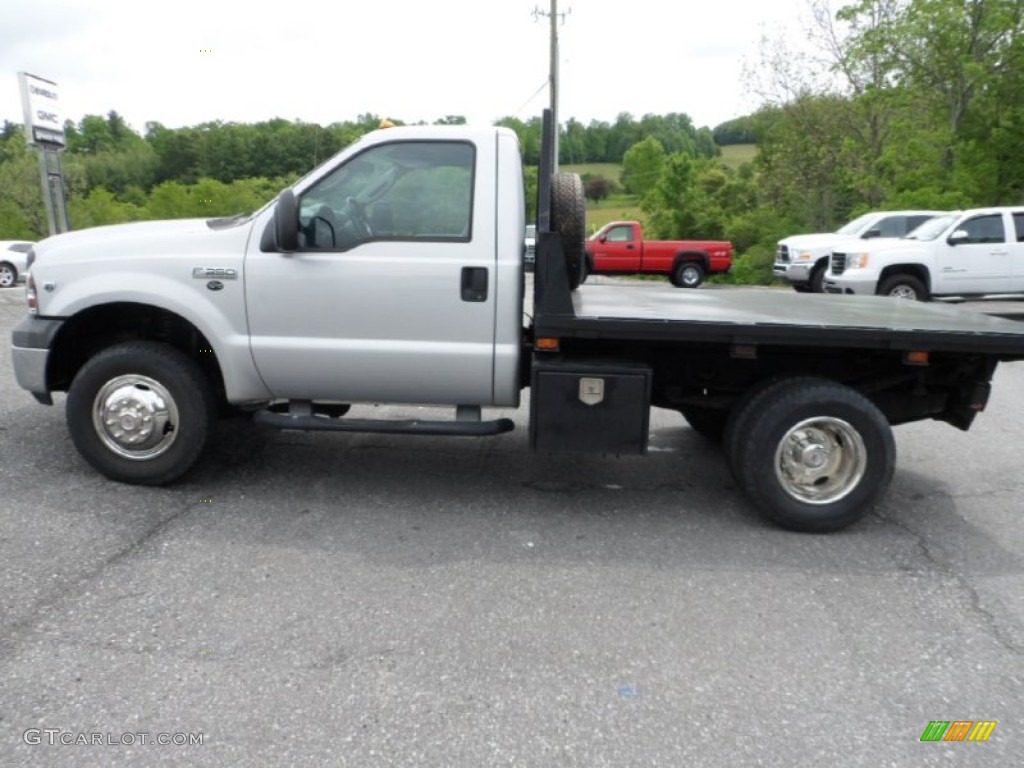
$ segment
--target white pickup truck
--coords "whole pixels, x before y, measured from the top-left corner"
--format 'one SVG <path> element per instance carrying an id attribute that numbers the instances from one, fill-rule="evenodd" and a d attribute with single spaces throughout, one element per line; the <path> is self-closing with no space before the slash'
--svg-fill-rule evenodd
<path id="1" fill-rule="evenodd" d="M 375 131 L 343 150 L 255 213 L 234 218 L 127 224 L 58 235 L 34 247 L 26 289 L 29 316 L 12 333 L 16 381 L 44 405 L 65 390 L 68 430 L 80 454 L 102 474 L 124 483 L 163 484 L 182 476 L 200 456 L 215 417 L 226 411 L 249 412 L 259 422 L 283 429 L 472 436 L 498 435 L 515 427 L 508 417 L 484 418 L 483 407 L 514 408 L 530 387 L 529 442 L 534 450 L 640 454 L 646 449 L 651 406 L 677 410 L 702 434 L 721 440 L 738 484 L 769 519 L 792 530 L 831 531 L 860 519 L 886 488 L 895 467 L 893 424 L 933 418 L 966 430 L 987 402 L 992 374 L 999 361 L 1024 359 L 1024 338 L 1017 324 L 950 307 L 869 298 L 853 301 L 761 291 L 707 290 L 681 294 L 659 285 L 587 285 L 578 289 L 584 258 L 584 206 L 579 176 L 552 173 L 551 118 L 547 114 L 541 164 L 536 272 L 532 302 L 524 322 L 524 193 L 522 159 L 515 133 L 497 127 L 417 126 Z M 450 420 L 347 418 L 349 403 L 450 405 Z"/>
<path id="2" fill-rule="evenodd" d="M 848 223 L 835 232 L 795 235 L 778 241 L 773 271 L 776 277 L 787 281 L 799 292 L 809 292 L 822 293 L 830 254 L 836 247 L 861 240 L 882 239 L 886 241 L 904 236 L 923 223 L 942 212 L 910 210 L 867 213 Z"/>
<path id="3" fill-rule="evenodd" d="M 923 301 L 933 297 L 952 296 L 969 297 L 996 294 L 1024 293 L 1024 206 L 967 210 L 949 213 L 930 220 L 904 239 L 882 243 L 846 244 L 833 252 L 825 282 L 826 291 L 830 293 L 881 295 Z"/>

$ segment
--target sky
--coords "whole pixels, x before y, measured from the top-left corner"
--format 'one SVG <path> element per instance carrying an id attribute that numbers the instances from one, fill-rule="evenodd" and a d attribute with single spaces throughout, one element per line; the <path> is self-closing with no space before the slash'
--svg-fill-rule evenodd
<path id="1" fill-rule="evenodd" d="M 0 0 L 0 121 L 24 122 L 17 73 L 22 70 L 58 83 L 62 119 L 117 110 L 138 133 L 152 120 L 173 128 L 210 121 L 256 122 L 277 117 L 327 125 L 369 113 L 415 123 L 460 114 L 473 123 L 490 123 L 506 115 L 528 120 L 548 104 L 549 21 L 533 10 L 551 11 L 551 0 L 168 0 L 47 0 L 43 14 L 38 0 Z M 757 63 L 759 41 L 800 19 L 800 0 L 557 0 L 565 19 L 559 25 L 559 119 L 612 121 L 623 111 L 635 116 L 686 112 L 697 126 L 711 126 L 755 110 L 760 102 L 744 81 L 744 69 Z"/>

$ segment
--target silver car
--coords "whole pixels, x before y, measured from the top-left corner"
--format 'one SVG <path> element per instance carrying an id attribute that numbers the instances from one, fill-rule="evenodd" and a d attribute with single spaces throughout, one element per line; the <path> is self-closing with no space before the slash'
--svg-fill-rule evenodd
<path id="1" fill-rule="evenodd" d="M 11 241 L 0 241 L 0 288 L 8 288 L 16 286 L 19 280 L 23 279 L 26 268 L 27 255 L 35 243 L 27 241 L 9 240 Z"/>

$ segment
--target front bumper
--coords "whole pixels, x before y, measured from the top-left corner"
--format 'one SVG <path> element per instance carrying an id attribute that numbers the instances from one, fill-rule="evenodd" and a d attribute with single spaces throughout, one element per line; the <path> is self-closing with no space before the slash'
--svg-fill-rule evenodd
<path id="1" fill-rule="evenodd" d="M 848 277 L 844 275 L 840 277 L 826 277 L 824 283 L 825 293 L 857 295 L 875 295 L 878 281 L 876 277 Z"/>
<path id="2" fill-rule="evenodd" d="M 775 262 L 773 266 L 773 272 L 775 276 L 793 283 L 806 283 L 810 281 L 810 277 L 814 262 Z"/>
<path id="3" fill-rule="evenodd" d="M 63 323 L 61 319 L 50 319 L 28 316 L 12 332 L 12 362 L 17 383 L 22 388 L 30 392 L 39 402 L 47 405 L 52 404 L 47 378 L 47 371 L 49 355 L 53 342 Z"/>

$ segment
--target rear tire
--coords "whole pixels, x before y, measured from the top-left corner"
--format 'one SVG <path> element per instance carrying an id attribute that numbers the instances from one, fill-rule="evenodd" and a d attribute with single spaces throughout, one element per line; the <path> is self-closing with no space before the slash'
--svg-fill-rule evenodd
<path id="1" fill-rule="evenodd" d="M 122 482 L 145 485 L 161 485 L 177 479 L 190 468 L 202 452 L 215 417 L 215 401 L 207 378 L 198 365 L 178 350 L 163 343 L 139 341 L 119 344 L 99 352 L 78 371 L 70 387 L 66 403 L 66 417 L 71 438 L 82 456 L 97 470 L 109 478 Z"/>
<path id="2" fill-rule="evenodd" d="M 924 285 L 918 278 L 907 274 L 897 274 L 886 278 L 880 285 L 877 292 L 880 295 L 901 299 L 920 301 L 926 301 L 930 298 Z"/>
<path id="3" fill-rule="evenodd" d="M 700 286 L 704 280 L 704 269 L 698 262 L 683 262 L 678 265 L 674 274 L 673 284 L 678 287 L 687 288 L 696 288 Z"/>
<path id="4" fill-rule="evenodd" d="M 559 234 L 570 289 L 575 290 L 583 281 L 585 274 L 585 200 L 580 175 L 572 173 L 557 173 L 552 175 L 551 186 L 551 229 Z"/>
<path id="5" fill-rule="evenodd" d="M 861 519 L 886 489 L 894 472 L 896 450 L 890 424 L 878 408 L 859 392 L 825 379 L 782 380 L 756 396 L 756 408 L 744 417 L 742 440 L 733 435 L 731 465 L 738 482 L 764 516 L 786 529 L 807 532 L 829 532 L 839 530 Z"/>

